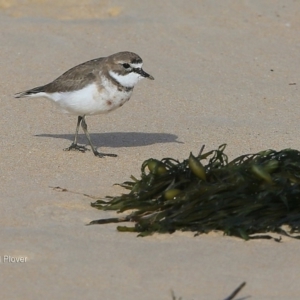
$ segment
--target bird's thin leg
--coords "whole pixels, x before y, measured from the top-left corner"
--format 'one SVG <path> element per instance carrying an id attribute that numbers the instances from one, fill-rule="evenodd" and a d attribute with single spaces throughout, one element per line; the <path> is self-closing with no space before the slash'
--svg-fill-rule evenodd
<path id="1" fill-rule="evenodd" d="M 93 152 L 95 156 L 101 157 L 108 156 L 113 157 L 117 157 L 117 155 L 116 154 L 102 153 L 98 152 L 94 146 L 93 145 L 91 141 L 91 139 L 87 129 L 87 125 L 85 120 L 85 116 L 83 116 L 81 123 L 82 128 L 88 140 Z"/>
<path id="2" fill-rule="evenodd" d="M 78 116 L 78 119 L 76 129 L 74 140 L 71 145 L 67 148 L 63 149 L 66 151 L 75 150 L 83 152 L 84 152 L 88 149 L 84 146 L 78 145 L 77 142 L 78 137 L 79 127 L 84 117 L 80 116 Z"/>
<path id="3" fill-rule="evenodd" d="M 80 116 L 78 116 L 78 119 L 76 129 L 74 140 L 73 144 L 76 145 L 77 145 L 77 141 L 79 129 L 80 124 L 82 120 L 82 117 Z"/>

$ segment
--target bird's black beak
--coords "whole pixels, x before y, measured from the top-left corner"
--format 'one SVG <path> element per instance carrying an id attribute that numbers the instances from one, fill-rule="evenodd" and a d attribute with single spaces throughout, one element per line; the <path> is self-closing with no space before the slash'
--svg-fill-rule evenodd
<path id="1" fill-rule="evenodd" d="M 154 80 L 154 77 L 147 73 L 141 68 L 135 68 L 134 71 L 135 72 L 146 78 L 153 80 Z"/>

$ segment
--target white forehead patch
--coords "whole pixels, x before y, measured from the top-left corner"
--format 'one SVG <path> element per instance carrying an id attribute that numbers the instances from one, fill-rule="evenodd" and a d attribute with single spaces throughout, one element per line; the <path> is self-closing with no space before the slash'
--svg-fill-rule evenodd
<path id="1" fill-rule="evenodd" d="M 133 72 L 131 72 L 125 75 L 121 75 L 113 71 L 109 71 L 109 75 L 122 85 L 122 86 L 131 88 L 135 86 L 135 85 L 139 80 L 143 78 L 140 74 Z"/>
<path id="2" fill-rule="evenodd" d="M 140 63 L 132 63 L 129 65 L 133 68 L 142 68 L 142 65 L 144 64 Z"/>

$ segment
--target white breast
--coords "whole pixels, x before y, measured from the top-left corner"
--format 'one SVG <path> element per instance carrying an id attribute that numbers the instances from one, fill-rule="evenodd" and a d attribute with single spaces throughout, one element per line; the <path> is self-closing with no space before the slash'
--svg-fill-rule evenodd
<path id="1" fill-rule="evenodd" d="M 119 91 L 115 85 L 105 78 L 101 78 L 103 88 L 98 88 L 96 83 L 91 84 L 80 90 L 67 92 L 55 93 L 44 95 L 54 101 L 63 111 L 70 114 L 79 115 L 93 115 L 97 114 L 106 113 L 115 109 L 123 105 L 130 98 L 132 91 L 127 92 Z"/>

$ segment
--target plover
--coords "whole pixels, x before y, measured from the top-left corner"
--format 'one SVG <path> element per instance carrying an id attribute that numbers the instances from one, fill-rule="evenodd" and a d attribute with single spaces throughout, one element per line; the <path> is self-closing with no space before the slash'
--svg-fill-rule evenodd
<path id="1" fill-rule="evenodd" d="M 70 146 L 63 150 L 77 150 L 85 152 L 86 148 L 77 144 L 77 139 L 80 124 L 95 156 L 101 157 L 108 156 L 115 157 L 118 155 L 98 152 L 96 148 L 92 143 L 90 136 L 87 129 L 86 116 L 107 113 L 121 107 L 124 103 L 130 99 L 134 87 L 139 80 L 143 78 L 154 79 L 151 75 L 145 72 L 142 68 L 143 62 L 140 56 L 131 52 L 120 52 L 109 56 L 91 60 L 76 66 L 67 71 L 51 83 L 22 92 L 15 94 L 15 98 L 28 97 L 44 97 L 53 101 L 63 112 L 78 116 L 74 140 Z"/>

